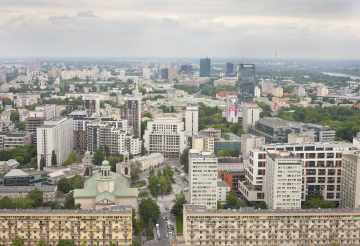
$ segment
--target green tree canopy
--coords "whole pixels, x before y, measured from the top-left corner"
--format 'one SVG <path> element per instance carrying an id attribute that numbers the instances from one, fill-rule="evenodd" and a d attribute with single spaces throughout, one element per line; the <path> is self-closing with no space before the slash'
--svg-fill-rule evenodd
<path id="1" fill-rule="evenodd" d="M 66 194 L 71 190 L 71 181 L 68 179 L 64 177 L 65 178 L 61 178 L 58 182 L 58 190 Z"/>
<path id="2" fill-rule="evenodd" d="M 184 170 L 187 174 L 188 173 L 189 167 L 189 149 L 187 148 L 185 148 L 182 153 L 180 157 L 180 164 L 184 166 Z"/>
<path id="3" fill-rule="evenodd" d="M 52 151 L 51 162 L 51 166 L 57 166 L 57 157 L 55 151 L 55 150 Z"/>
<path id="4" fill-rule="evenodd" d="M 138 181 L 142 172 L 142 165 L 140 161 L 131 161 L 130 164 L 130 178 L 134 185 L 137 181 Z"/>
<path id="5" fill-rule="evenodd" d="M 74 151 L 72 152 L 71 152 L 67 159 L 65 161 L 63 165 L 63 166 L 67 166 L 73 164 L 73 163 L 77 163 L 79 162 L 78 160 L 78 156 L 76 152 Z"/>
<path id="6" fill-rule="evenodd" d="M 104 156 L 103 151 L 101 147 L 100 146 L 97 150 L 96 148 L 95 154 L 93 156 L 93 160 L 92 160 L 94 165 L 98 165 L 100 166 L 104 160 L 105 159 Z"/>
<path id="7" fill-rule="evenodd" d="M 180 194 L 176 194 L 174 200 L 173 199 L 174 204 L 170 212 L 172 214 L 177 217 L 177 216 L 182 215 L 182 213 L 183 205 L 187 203 L 185 196 L 183 193 L 178 193 Z"/>
<path id="8" fill-rule="evenodd" d="M 22 238 L 18 236 L 16 236 L 15 239 L 12 240 L 12 244 L 10 245 L 15 246 L 23 246 L 25 243 L 25 239 Z"/>
<path id="9" fill-rule="evenodd" d="M 160 213 L 160 209 L 159 206 L 150 198 L 146 198 L 148 199 L 142 199 L 141 203 L 139 205 L 139 212 L 140 216 L 143 221 L 149 221 L 149 220 L 153 221 L 159 217 Z"/>
<path id="10" fill-rule="evenodd" d="M 43 204 L 43 191 L 39 190 L 38 188 L 35 189 L 28 192 L 27 198 L 33 201 L 34 202 L 33 206 L 36 207 L 41 207 Z"/>

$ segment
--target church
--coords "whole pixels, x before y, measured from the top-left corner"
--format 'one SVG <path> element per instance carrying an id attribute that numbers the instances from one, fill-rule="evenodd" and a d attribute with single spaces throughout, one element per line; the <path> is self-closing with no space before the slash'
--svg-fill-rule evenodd
<path id="1" fill-rule="evenodd" d="M 133 207 L 137 207 L 138 188 L 130 188 L 130 174 L 129 153 L 124 151 L 124 159 L 121 170 L 122 170 L 121 174 L 110 171 L 110 165 L 108 161 L 104 160 L 100 169 L 100 172 L 92 175 L 91 167 L 92 163 L 87 160 L 91 160 L 90 154 L 86 150 L 85 156 L 86 160 L 84 178 L 88 177 L 85 182 L 83 189 L 74 189 L 74 196 L 75 204 L 81 204 L 81 209 L 104 209 L 108 208 L 112 205 L 132 205 Z"/>

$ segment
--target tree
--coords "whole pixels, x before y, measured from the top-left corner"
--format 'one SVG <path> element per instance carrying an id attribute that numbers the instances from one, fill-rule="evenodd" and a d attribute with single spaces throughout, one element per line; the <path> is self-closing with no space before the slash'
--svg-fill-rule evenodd
<path id="1" fill-rule="evenodd" d="M 67 194 L 71 189 L 71 181 L 68 179 L 64 177 L 65 178 L 61 178 L 58 182 L 58 190 L 59 190 L 64 193 Z"/>
<path id="2" fill-rule="evenodd" d="M 163 176 L 162 175 L 159 179 L 159 187 L 162 194 L 162 198 L 163 196 L 166 191 L 168 187 L 168 185 L 166 181 L 166 178 Z"/>
<path id="3" fill-rule="evenodd" d="M 78 163 L 78 156 L 76 152 L 74 151 L 73 150 L 65 161 L 63 165 L 63 166 L 67 166 L 72 164 L 74 163 Z"/>
<path id="4" fill-rule="evenodd" d="M 45 159 L 43 155 L 41 155 L 40 164 L 40 170 L 44 170 L 42 169 L 46 166 L 46 162 Z"/>
<path id="5" fill-rule="evenodd" d="M 144 141 L 142 141 L 141 150 L 141 156 L 143 156 L 147 154 L 147 151 L 144 145 Z"/>
<path id="6" fill-rule="evenodd" d="M 136 235 L 140 233 L 141 231 L 140 225 L 136 218 L 136 212 L 135 208 L 132 208 L 132 222 L 133 230 L 135 234 Z"/>
<path id="7" fill-rule="evenodd" d="M 336 206 L 332 201 L 328 201 L 322 200 L 318 198 L 311 198 L 307 200 L 305 204 L 302 208 L 304 209 L 317 208 L 335 208 Z"/>
<path id="8" fill-rule="evenodd" d="M 73 194 L 75 192 L 71 192 L 66 198 L 65 200 L 64 207 L 66 209 L 80 209 L 80 204 L 75 204 L 75 199 L 74 201 Z"/>
<path id="9" fill-rule="evenodd" d="M 101 147 L 98 148 L 98 150 L 97 148 L 93 157 L 93 161 L 92 159 L 94 165 L 102 165 L 102 163 L 104 159 L 104 155 Z"/>
<path id="10" fill-rule="evenodd" d="M 159 186 L 158 185 L 159 181 L 158 183 L 158 177 L 155 175 L 151 175 L 149 180 L 149 184 L 148 187 L 150 191 L 151 194 L 155 197 L 157 197 L 158 191 Z"/>
<path id="11" fill-rule="evenodd" d="M 331 246 L 341 246 L 340 242 L 338 243 L 331 243 Z"/>
<path id="12" fill-rule="evenodd" d="M 77 189 L 82 189 L 84 186 L 84 180 L 83 176 L 79 175 L 75 175 L 74 177 L 70 178 L 71 188 L 72 190 Z"/>
<path id="13" fill-rule="evenodd" d="M 224 209 L 224 208 L 223 204 L 219 201 L 217 201 L 217 209 Z"/>
<path id="14" fill-rule="evenodd" d="M 55 150 L 52 151 L 51 162 L 51 166 L 57 166 L 57 157 L 55 151 Z"/>
<path id="15" fill-rule="evenodd" d="M 36 246 L 47 246 L 47 244 L 45 240 L 44 239 L 40 239 L 38 243 L 37 242 Z"/>
<path id="16" fill-rule="evenodd" d="M 18 123 L 19 119 L 19 111 L 17 110 L 12 110 L 10 114 L 10 120 L 13 122 L 17 121 Z"/>
<path id="17" fill-rule="evenodd" d="M 177 216 L 182 215 L 182 213 L 183 205 L 187 203 L 185 196 L 183 193 L 178 193 L 180 194 L 176 194 L 174 200 L 173 199 L 174 204 L 171 210 L 170 209 L 170 213 L 177 217 Z"/>
<path id="18" fill-rule="evenodd" d="M 35 189 L 34 189 L 28 192 L 27 197 L 29 199 L 33 201 L 34 203 L 33 207 L 41 207 L 43 204 L 43 191 L 42 191 L 37 188 Z"/>
<path id="19" fill-rule="evenodd" d="M 23 246 L 25 242 L 25 239 L 21 238 L 18 236 L 16 236 L 15 239 L 12 240 L 12 244 L 10 245 L 15 246 Z"/>
<path id="20" fill-rule="evenodd" d="M 0 209 L 13 209 L 14 207 L 13 201 L 7 196 L 3 197 L 0 201 Z"/>
<path id="21" fill-rule="evenodd" d="M 236 208 L 238 200 L 238 198 L 235 193 L 234 190 L 230 190 L 229 194 L 226 197 L 226 199 L 227 207 L 232 209 Z"/>
<path id="22" fill-rule="evenodd" d="M 104 149 L 105 153 L 106 160 L 107 159 L 108 159 L 110 155 L 110 150 L 108 145 L 105 145 Z"/>
<path id="23" fill-rule="evenodd" d="M 29 199 L 26 197 L 18 197 L 13 200 L 14 207 L 18 209 L 29 209 L 34 207 L 34 201 Z"/>
<path id="24" fill-rule="evenodd" d="M 163 175 L 161 171 L 162 170 L 158 170 L 157 177 L 160 179 Z"/>
<path id="25" fill-rule="evenodd" d="M 139 214 L 142 220 L 145 221 L 149 221 L 149 220 L 153 221 L 159 217 L 160 213 L 160 209 L 158 205 L 150 198 L 146 198 L 148 199 L 142 199 L 141 203 L 139 205 Z"/>
<path id="26" fill-rule="evenodd" d="M 57 244 L 57 246 L 75 246 L 75 245 L 72 241 L 68 240 L 60 239 Z"/>
<path id="27" fill-rule="evenodd" d="M 188 173 L 189 163 L 189 149 L 187 148 L 186 147 L 183 151 L 183 152 L 180 157 L 180 164 L 184 166 L 184 170 L 187 174 Z"/>
<path id="28" fill-rule="evenodd" d="M 267 209 L 268 208 L 266 203 L 267 202 L 263 201 L 259 204 L 256 204 L 254 207 L 254 209 L 260 209 L 258 208 L 263 209 Z"/>
<path id="29" fill-rule="evenodd" d="M 143 198 L 150 196 L 149 195 L 147 191 L 140 191 L 138 195 L 138 197 Z"/>
<path id="30" fill-rule="evenodd" d="M 116 164 L 120 162 L 120 157 L 116 156 L 113 156 L 108 159 L 111 169 L 112 172 L 116 172 Z"/>
<path id="31" fill-rule="evenodd" d="M 140 175 L 142 172 L 142 165 L 140 161 L 131 161 L 130 164 L 130 178 L 134 185 L 139 179 L 140 177 Z"/>

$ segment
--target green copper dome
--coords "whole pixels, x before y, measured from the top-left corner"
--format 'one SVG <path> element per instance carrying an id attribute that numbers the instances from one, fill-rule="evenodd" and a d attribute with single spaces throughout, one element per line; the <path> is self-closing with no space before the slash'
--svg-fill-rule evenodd
<path id="1" fill-rule="evenodd" d="M 129 155 L 129 153 L 126 149 L 123 153 L 123 155 Z"/>
<path id="2" fill-rule="evenodd" d="M 102 163 L 102 167 L 109 167 L 109 162 L 105 159 Z"/>

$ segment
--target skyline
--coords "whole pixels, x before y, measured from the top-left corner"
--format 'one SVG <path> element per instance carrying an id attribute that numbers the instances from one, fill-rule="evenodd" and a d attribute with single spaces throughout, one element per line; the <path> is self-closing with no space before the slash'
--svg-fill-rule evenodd
<path id="1" fill-rule="evenodd" d="M 45 0 L 35 0 L 30 3 L 19 1 L 1 1 L 0 6 L 0 47 L 6 47 L 2 52 L 1 57 L 56 57 L 60 56 L 75 57 L 176 57 L 180 58 L 197 57 L 225 58 L 259 57 L 274 58 L 277 49 L 278 60 L 295 58 L 306 59 L 360 59 L 360 52 L 357 48 L 357 44 L 360 40 L 360 26 L 356 24 L 360 19 L 356 14 L 360 9 L 360 3 L 354 0 L 338 1 L 294 1 L 290 2 L 281 0 L 263 1 L 237 1 L 233 0 L 219 1 L 192 1 L 172 2 L 161 0 L 147 1 L 143 0 L 122 2 L 114 1 L 100 2 L 96 1 L 70 0 L 48 4 Z"/>

